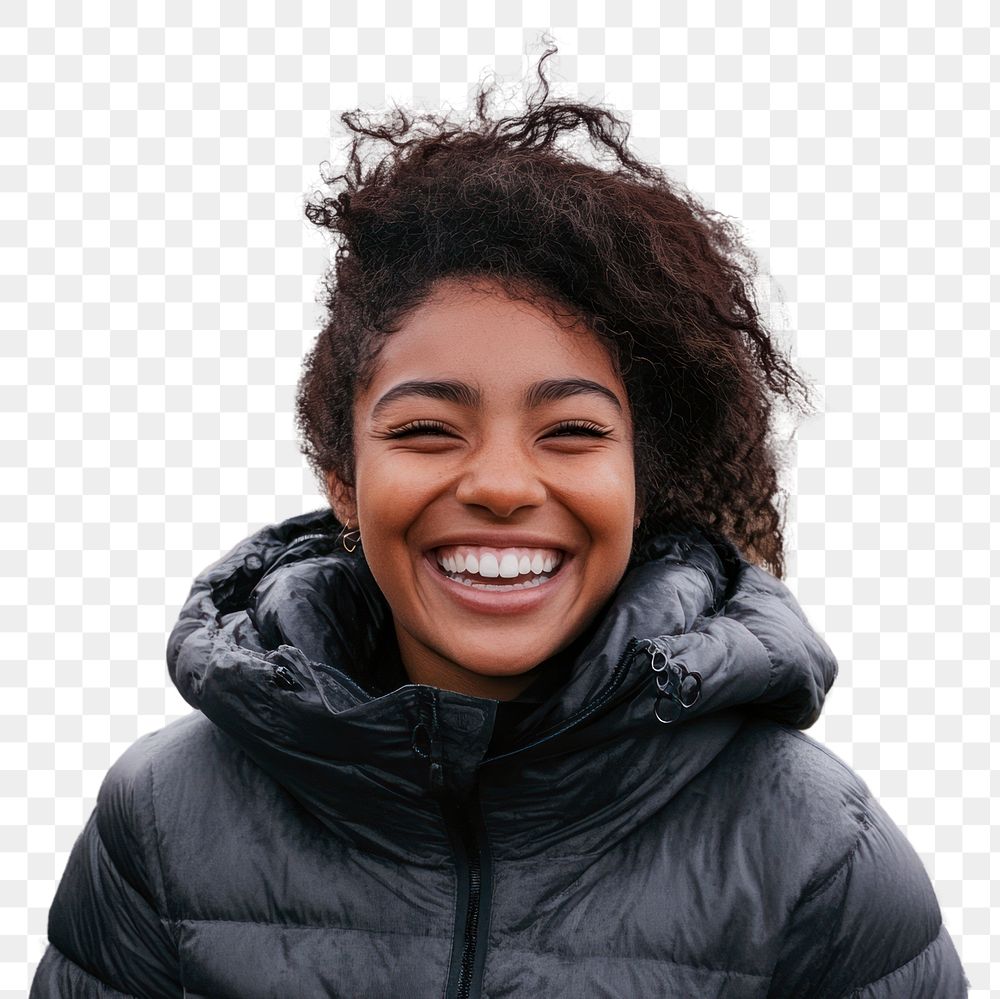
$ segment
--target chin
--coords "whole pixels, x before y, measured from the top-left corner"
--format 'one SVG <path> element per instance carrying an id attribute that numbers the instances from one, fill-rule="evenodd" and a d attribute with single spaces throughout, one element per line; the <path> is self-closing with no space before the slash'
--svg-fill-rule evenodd
<path id="1" fill-rule="evenodd" d="M 466 670 L 483 676 L 504 677 L 521 675 L 533 669 L 553 653 L 536 645 L 533 649 L 519 654 L 511 655 L 509 651 L 501 654 L 496 651 L 485 651 L 471 654 L 467 651 L 454 657 L 452 661 Z"/>

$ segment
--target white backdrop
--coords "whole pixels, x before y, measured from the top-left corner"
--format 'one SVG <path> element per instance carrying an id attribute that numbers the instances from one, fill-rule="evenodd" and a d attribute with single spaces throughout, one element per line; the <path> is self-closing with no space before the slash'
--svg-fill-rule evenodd
<path id="1" fill-rule="evenodd" d="M 513 95 L 533 72 L 547 30 L 560 50 L 547 64 L 555 93 L 608 102 L 632 120 L 632 146 L 741 224 L 772 280 L 761 289 L 800 367 L 821 386 L 820 412 L 800 427 L 795 462 L 789 471 L 788 583 L 840 659 L 842 672 L 812 733 L 859 772 L 923 857 L 977 998 L 1000 995 L 1000 933 L 997 928 L 996 806 L 991 800 L 995 576 L 995 315 L 991 301 L 993 33 L 988 2 L 687 3 L 439 2 L 69 2 L 6 0 L 0 7 L 0 106 L 5 152 L 0 165 L 0 437 L 5 534 L 0 739 L 0 999 L 23 995 L 44 948 L 48 905 L 107 768 L 135 738 L 189 711 L 167 678 L 165 640 L 194 575 L 256 528 L 323 504 L 296 446 L 291 404 L 301 357 L 316 335 L 326 244 L 302 216 L 303 196 L 319 182 L 319 163 L 343 149 L 340 111 L 400 104 L 465 111 L 470 90 L 491 70 Z"/>

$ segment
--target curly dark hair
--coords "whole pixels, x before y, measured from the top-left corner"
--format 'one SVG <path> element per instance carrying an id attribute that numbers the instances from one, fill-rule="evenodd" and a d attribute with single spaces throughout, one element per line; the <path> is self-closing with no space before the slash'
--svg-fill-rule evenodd
<path id="1" fill-rule="evenodd" d="M 296 395 L 296 420 L 303 453 L 328 499 L 327 472 L 349 485 L 354 483 L 353 399 L 372 377 L 381 346 L 441 278 L 488 278 L 514 297 L 539 302 L 582 320 L 603 342 L 627 391 L 633 415 L 637 502 L 643 518 L 634 535 L 633 562 L 644 556 L 657 534 L 686 522 L 732 539 L 748 557 L 780 578 L 784 573 L 782 516 L 777 508 L 779 454 L 772 425 L 776 400 L 807 410 L 808 385 L 775 345 L 754 298 L 755 263 L 731 221 L 701 203 L 661 171 L 637 159 L 626 147 L 629 126 L 611 111 L 588 103 L 551 99 L 543 64 L 557 49 L 549 46 L 538 62 L 539 83 L 522 114 L 491 119 L 488 110 L 493 85 L 479 87 L 473 117 L 463 125 L 436 113 L 409 114 L 397 106 L 378 120 L 358 109 L 340 116 L 352 133 L 345 172 L 336 176 L 326 162 L 320 172 L 328 191 L 305 200 L 308 221 L 330 232 L 337 249 L 323 283 L 327 320 L 304 364 Z M 582 128 L 618 160 L 611 170 L 592 165 L 556 146 L 557 136 Z M 370 140 L 390 146 L 374 163 L 362 163 Z"/>

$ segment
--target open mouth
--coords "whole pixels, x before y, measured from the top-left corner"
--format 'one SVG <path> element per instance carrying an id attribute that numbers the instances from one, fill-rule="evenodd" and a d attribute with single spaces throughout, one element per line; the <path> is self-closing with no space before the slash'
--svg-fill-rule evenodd
<path id="1" fill-rule="evenodd" d="M 440 573 L 455 582 L 474 589 L 504 591 L 535 588 L 544 584 L 557 574 L 569 557 L 565 551 L 552 548 L 516 548 L 500 549 L 477 546 L 448 546 L 432 550 L 429 554 Z"/>

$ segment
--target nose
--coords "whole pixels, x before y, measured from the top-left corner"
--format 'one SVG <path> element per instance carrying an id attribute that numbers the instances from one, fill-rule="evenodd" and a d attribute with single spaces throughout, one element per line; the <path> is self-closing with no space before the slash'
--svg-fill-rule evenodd
<path id="1" fill-rule="evenodd" d="M 464 464 L 456 490 L 456 497 L 461 504 L 483 507 L 498 517 L 508 518 L 520 507 L 542 506 L 547 496 L 547 490 L 531 460 L 520 447 L 509 441 L 496 440 L 485 443 L 471 454 Z"/>

